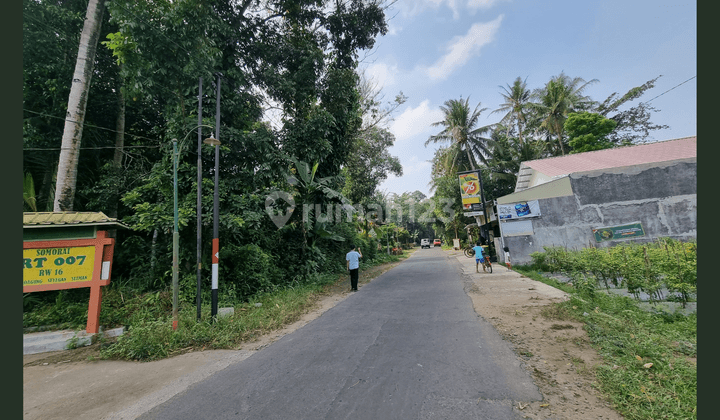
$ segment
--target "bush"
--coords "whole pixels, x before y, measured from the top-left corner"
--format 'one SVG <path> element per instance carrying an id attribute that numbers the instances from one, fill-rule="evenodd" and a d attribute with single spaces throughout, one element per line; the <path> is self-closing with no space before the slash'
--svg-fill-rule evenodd
<path id="1" fill-rule="evenodd" d="M 544 252 L 536 252 L 531 254 L 533 269 L 552 272 L 564 272 L 580 282 L 587 291 L 594 290 L 585 281 L 589 278 L 596 282 L 602 282 L 607 289 L 610 282 L 615 286 L 625 287 L 638 298 L 641 292 L 648 294 L 651 301 L 664 300 L 661 290 L 664 286 L 671 292 L 677 293 L 677 298 L 685 305 L 697 292 L 697 244 L 693 242 L 681 242 L 667 238 L 663 238 L 651 243 L 627 243 L 608 248 L 586 248 L 576 251 L 569 251 L 563 247 L 544 247 Z"/>
<path id="2" fill-rule="evenodd" d="M 227 291 L 244 300 L 255 294 L 274 289 L 279 282 L 280 278 L 273 256 L 267 253 L 257 245 L 251 244 L 240 246 L 230 244 L 223 247 L 220 253 L 220 274 L 223 280 L 223 284 Z"/>

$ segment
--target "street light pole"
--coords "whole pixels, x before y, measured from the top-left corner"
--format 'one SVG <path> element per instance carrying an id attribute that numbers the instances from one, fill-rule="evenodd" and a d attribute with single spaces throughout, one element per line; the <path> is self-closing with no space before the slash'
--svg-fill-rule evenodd
<path id="1" fill-rule="evenodd" d="M 173 309 L 172 313 L 173 317 L 173 330 L 176 330 L 178 326 L 178 282 L 179 260 L 179 243 L 178 220 L 178 193 L 177 178 L 178 160 L 177 139 L 173 139 L 173 165 L 174 197 L 174 219 L 173 242 Z"/>
<path id="2" fill-rule="evenodd" d="M 198 119 L 197 168 L 197 285 L 196 294 L 197 316 L 197 321 L 200 321 L 201 317 L 201 248 L 202 244 L 201 240 L 202 220 L 202 196 L 201 192 L 202 188 L 202 135 L 201 131 L 202 119 L 202 77 L 199 77 L 199 84 L 198 107 Z"/>

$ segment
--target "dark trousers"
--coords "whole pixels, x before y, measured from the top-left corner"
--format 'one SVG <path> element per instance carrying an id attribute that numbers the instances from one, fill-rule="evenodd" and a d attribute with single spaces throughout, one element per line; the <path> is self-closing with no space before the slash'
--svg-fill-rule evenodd
<path id="1" fill-rule="evenodd" d="M 349 270 L 350 274 L 351 288 L 353 290 L 357 290 L 359 273 L 359 268 L 357 269 L 353 269 Z"/>

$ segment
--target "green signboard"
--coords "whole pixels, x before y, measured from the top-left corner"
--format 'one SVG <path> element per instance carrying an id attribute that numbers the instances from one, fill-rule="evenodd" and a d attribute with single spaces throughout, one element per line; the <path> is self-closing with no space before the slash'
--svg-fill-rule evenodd
<path id="1" fill-rule="evenodd" d="M 635 237 L 644 236 L 645 234 L 641 223 L 638 222 L 617 226 L 596 228 L 592 229 L 596 242 L 599 242 L 613 240 L 618 240 Z"/>

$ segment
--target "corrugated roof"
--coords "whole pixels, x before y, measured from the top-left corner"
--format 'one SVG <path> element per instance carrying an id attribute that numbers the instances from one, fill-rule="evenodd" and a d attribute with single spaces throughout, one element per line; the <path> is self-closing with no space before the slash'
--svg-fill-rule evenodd
<path id="1" fill-rule="evenodd" d="M 129 227 L 113 218 L 111 218 L 101 212 L 23 212 L 23 226 L 27 228 L 40 227 L 86 226 L 105 225 L 115 225 L 119 227 Z"/>
<path id="2" fill-rule="evenodd" d="M 595 151 L 523 162 L 527 166 L 538 172 L 550 177 L 555 177 L 580 172 L 668 161 L 697 157 L 696 136 L 685 138 Z"/>

